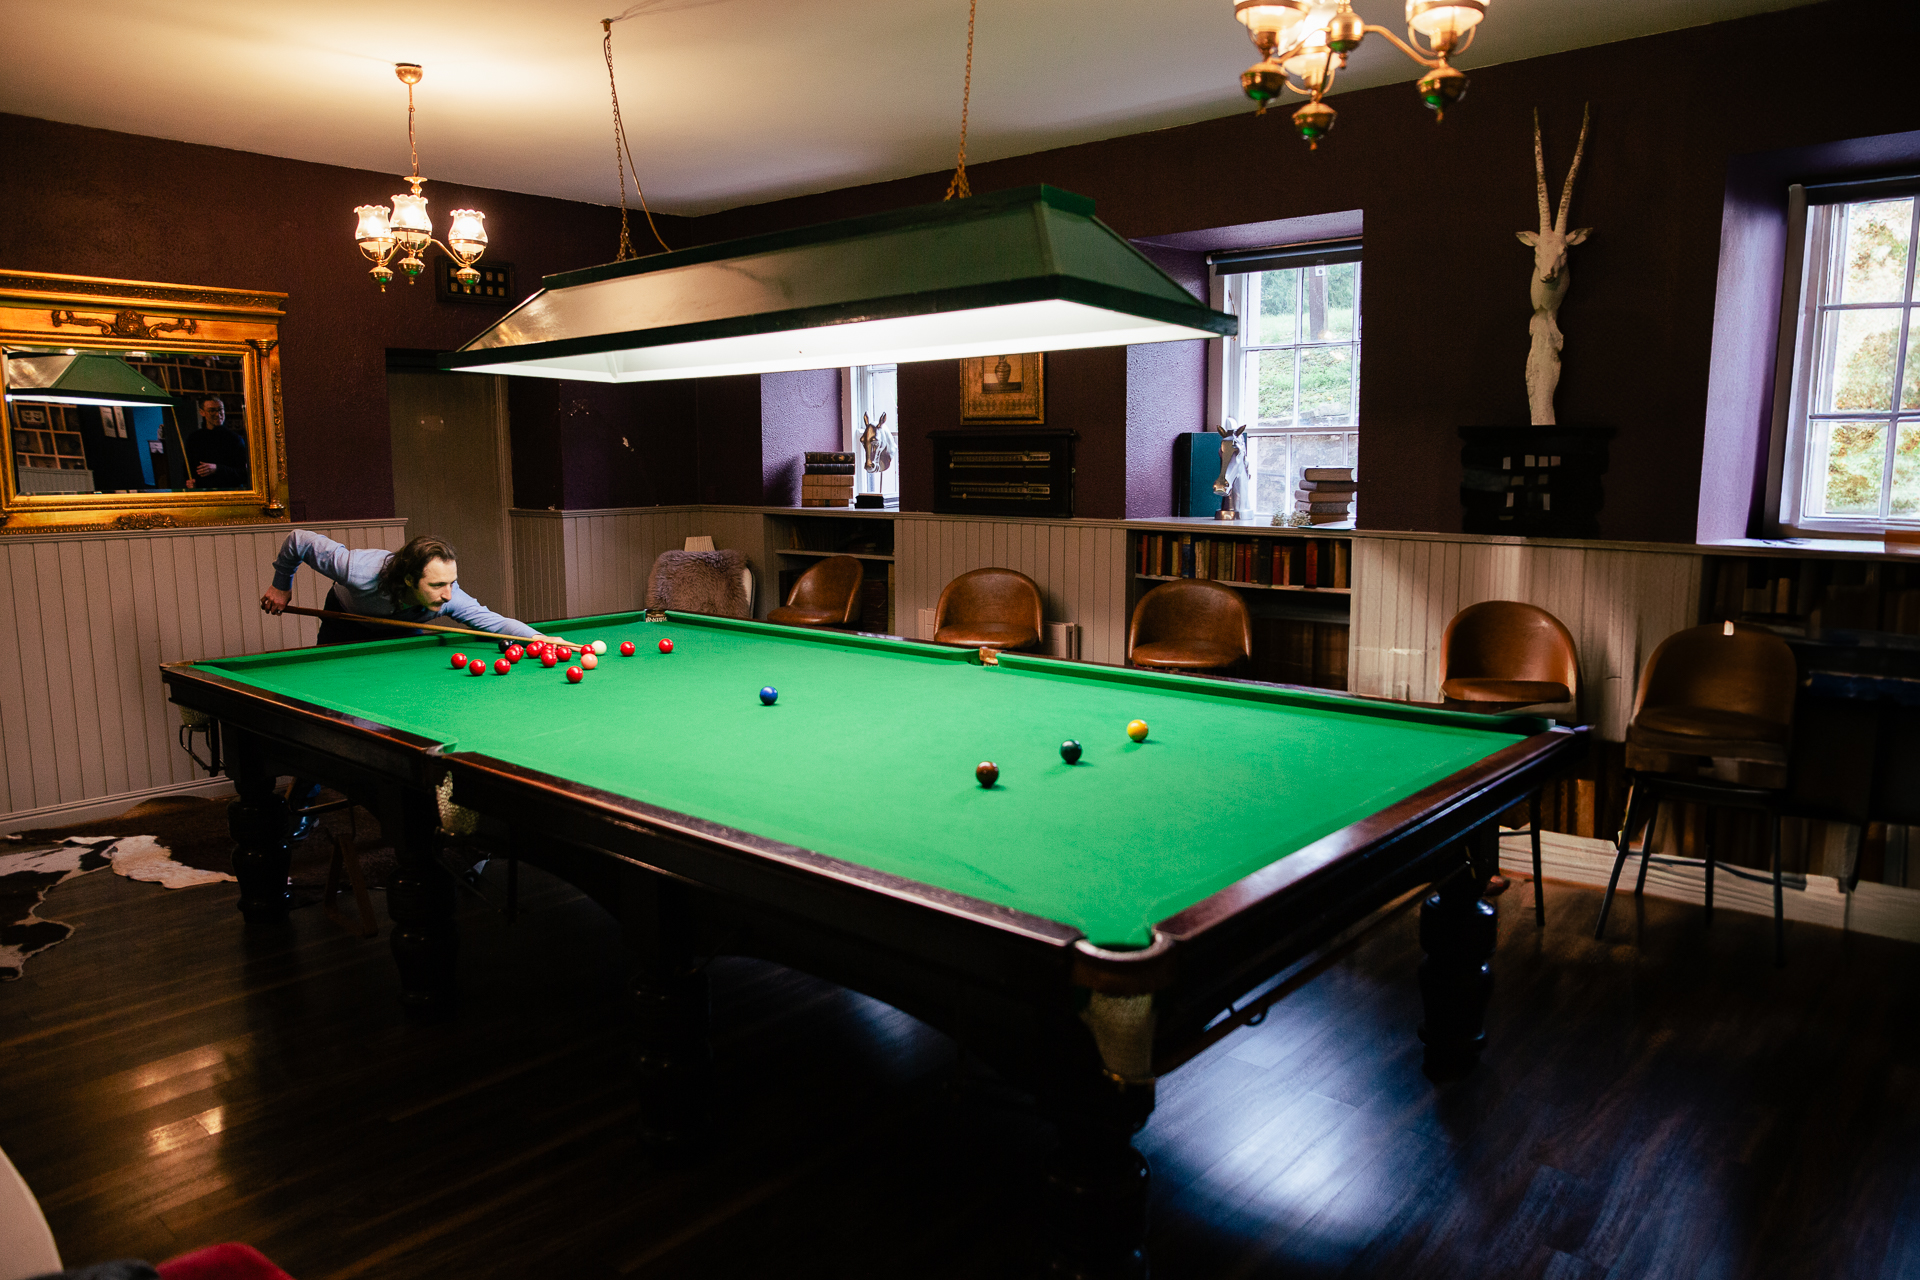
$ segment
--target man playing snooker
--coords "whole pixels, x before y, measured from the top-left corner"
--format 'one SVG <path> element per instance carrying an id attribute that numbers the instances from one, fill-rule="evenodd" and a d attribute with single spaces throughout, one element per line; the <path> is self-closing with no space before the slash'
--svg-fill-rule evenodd
<path id="1" fill-rule="evenodd" d="M 352 550 L 322 535 L 301 529 L 290 532 L 273 564 L 273 579 L 260 598 L 262 611 L 278 616 L 290 603 L 293 575 L 303 563 L 333 582 L 325 606 L 329 611 L 408 622 L 429 622 L 444 615 L 464 626 L 503 636 L 534 638 L 541 636 L 533 627 L 491 611 L 457 586 L 457 555 L 449 544 L 431 535 L 417 536 L 395 553 L 379 549 Z M 317 641 L 322 646 L 396 637 L 407 633 L 398 629 L 331 618 L 323 619 Z M 312 804 L 320 784 L 295 778 L 287 796 L 296 812 Z M 303 813 L 291 836 L 299 840 L 310 834 L 315 820 Z"/>

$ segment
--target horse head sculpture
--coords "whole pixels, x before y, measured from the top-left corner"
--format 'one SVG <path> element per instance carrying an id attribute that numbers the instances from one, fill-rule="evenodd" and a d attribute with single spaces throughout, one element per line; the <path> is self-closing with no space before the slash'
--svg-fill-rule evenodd
<path id="1" fill-rule="evenodd" d="M 1236 426 L 1230 418 L 1215 430 L 1220 433 L 1220 474 L 1213 486 L 1214 493 L 1223 499 L 1220 509 L 1216 512 L 1216 519 L 1231 520 L 1239 518 L 1238 502 L 1244 495 L 1248 473 L 1245 449 L 1246 425 Z"/>

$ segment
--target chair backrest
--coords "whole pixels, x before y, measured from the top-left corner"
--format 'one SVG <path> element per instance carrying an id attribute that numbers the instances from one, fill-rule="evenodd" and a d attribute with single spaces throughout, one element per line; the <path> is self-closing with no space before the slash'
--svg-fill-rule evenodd
<path id="1" fill-rule="evenodd" d="M 659 554 L 650 573 L 645 598 L 646 607 L 738 618 L 752 617 L 751 573 L 738 550 L 670 551 Z"/>
<path id="2" fill-rule="evenodd" d="M 1025 574 L 1006 568 L 988 567 L 967 572 L 952 580 L 943 590 L 936 606 L 936 629 L 957 621 L 977 623 L 989 622 L 1030 627 L 1038 635 L 1043 634 L 1041 593 L 1036 582 Z"/>
<path id="3" fill-rule="evenodd" d="M 1243 598 L 1233 589 L 1208 580 L 1184 579 L 1161 584 L 1146 593 L 1136 604 L 1130 623 L 1128 641 L 1129 661 L 1136 645 L 1174 640 L 1204 640 L 1223 645 L 1244 660 L 1251 658 L 1251 623 Z"/>
<path id="4" fill-rule="evenodd" d="M 60 1272 L 62 1265 L 52 1234 L 32 1192 L 4 1152 L 0 1152 L 0 1280 L 16 1280 Z"/>
<path id="5" fill-rule="evenodd" d="M 786 602 L 787 606 L 832 611 L 840 613 L 844 622 L 853 622 L 859 614 L 859 598 L 864 576 L 864 567 L 860 561 L 850 556 L 840 555 L 821 560 L 805 572 L 795 584 Z"/>
<path id="6" fill-rule="evenodd" d="M 1728 635 L 1724 624 L 1716 623 L 1675 632 L 1660 643 L 1647 661 L 1635 700 L 1634 717 L 1647 708 L 1692 707 L 1737 712 L 1783 726 L 1791 726 L 1798 680 L 1793 652 L 1781 638 L 1763 631 L 1737 627 Z"/>
<path id="7" fill-rule="evenodd" d="M 1473 604 L 1457 613 L 1449 623 L 1442 638 L 1441 683 L 1454 679 L 1485 679 L 1558 683 L 1568 688 L 1570 700 L 1578 700 L 1578 662 L 1576 645 L 1569 630 L 1550 612 L 1525 602 L 1498 600 Z"/>

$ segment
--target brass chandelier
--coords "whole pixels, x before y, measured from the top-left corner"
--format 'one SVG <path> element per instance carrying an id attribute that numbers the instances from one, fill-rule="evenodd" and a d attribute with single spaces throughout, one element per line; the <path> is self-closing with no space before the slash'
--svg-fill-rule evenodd
<path id="1" fill-rule="evenodd" d="M 1264 57 L 1240 76 L 1243 92 L 1258 105 L 1259 114 L 1287 88 L 1310 99 L 1292 115 L 1296 130 L 1314 150 L 1334 125 L 1336 112 L 1323 101 L 1340 69 L 1368 33 L 1379 33 L 1429 72 L 1416 83 L 1421 99 L 1443 119 L 1445 108 L 1460 100 L 1468 86 L 1468 78 L 1448 61 L 1468 48 L 1491 0 L 1405 0 L 1408 39 L 1404 42 L 1388 28 L 1364 22 L 1348 0 L 1235 0 L 1235 13 Z"/>
<path id="2" fill-rule="evenodd" d="M 374 264 L 369 272 L 383 293 L 395 274 L 389 265 L 396 253 L 405 251 L 398 264 L 412 285 L 425 266 L 422 253 L 430 245 L 437 245 L 460 265 L 453 278 L 463 286 L 478 283 L 480 273 L 473 268 L 488 247 L 483 213 L 469 209 L 453 210 L 445 244 L 433 238 L 431 221 L 421 187 L 428 180 L 420 175 L 415 134 L 413 88 L 423 77 L 423 69 L 415 63 L 395 64 L 395 74 L 408 88 L 408 129 L 412 168 L 407 179 L 412 193 L 391 196 L 391 211 L 387 205 L 360 205 L 354 210 L 359 220 L 355 237 L 359 249 Z"/>

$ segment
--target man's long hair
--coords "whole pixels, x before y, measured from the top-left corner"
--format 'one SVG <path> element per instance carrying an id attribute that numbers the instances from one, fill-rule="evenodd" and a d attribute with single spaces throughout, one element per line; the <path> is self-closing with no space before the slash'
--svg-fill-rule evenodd
<path id="1" fill-rule="evenodd" d="M 411 540 L 389 558 L 378 577 L 379 586 L 397 610 L 418 603 L 410 597 L 430 560 L 441 559 L 457 563 L 457 553 L 447 542 L 429 535 L 422 535 Z"/>

